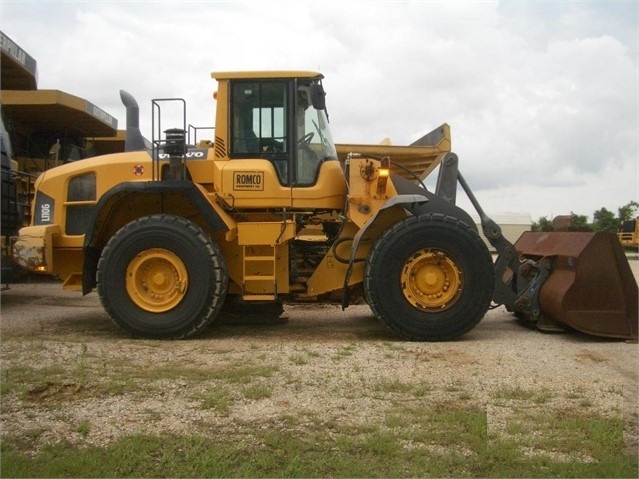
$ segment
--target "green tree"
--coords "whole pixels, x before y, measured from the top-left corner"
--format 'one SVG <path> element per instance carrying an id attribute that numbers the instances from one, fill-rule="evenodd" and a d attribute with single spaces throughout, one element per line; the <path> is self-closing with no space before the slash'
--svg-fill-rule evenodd
<path id="1" fill-rule="evenodd" d="M 577 215 L 571 212 L 571 216 L 570 229 L 574 231 L 605 231 L 616 232 L 622 222 L 631 220 L 635 218 L 639 209 L 639 201 L 631 201 L 628 203 L 618 208 L 618 217 L 604 207 L 594 212 L 592 224 L 588 223 L 587 217 L 583 215 Z M 540 218 L 536 223 L 534 220 L 531 226 L 532 231 L 554 231 L 553 222 L 544 216 Z"/>
<path id="2" fill-rule="evenodd" d="M 532 231 L 551 231 L 553 228 L 552 223 L 546 216 L 539 218 L 539 222 L 533 222 L 531 226 Z"/>
<path id="3" fill-rule="evenodd" d="M 619 226 L 619 219 L 610 211 L 604 207 L 594 212 L 593 217 L 593 227 L 595 231 L 607 231 L 616 232 Z"/>
<path id="4" fill-rule="evenodd" d="M 618 212 L 619 222 L 620 223 L 624 221 L 628 221 L 634 219 L 637 209 L 639 209 L 639 202 L 635 201 L 632 201 L 627 204 L 618 208 Z"/>
<path id="5" fill-rule="evenodd" d="M 583 215 L 579 215 L 572 213 L 571 230 L 576 231 L 592 231 L 591 225 L 589 225 L 587 216 Z"/>

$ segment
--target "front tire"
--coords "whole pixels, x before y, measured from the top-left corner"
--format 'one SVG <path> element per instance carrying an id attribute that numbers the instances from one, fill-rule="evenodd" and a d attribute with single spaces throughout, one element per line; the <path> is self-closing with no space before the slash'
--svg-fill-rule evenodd
<path id="1" fill-rule="evenodd" d="M 364 287 L 367 301 L 374 313 L 398 335 L 408 340 L 434 341 L 451 340 L 469 331 L 479 323 L 490 305 L 494 286 L 494 268 L 492 259 L 484 243 L 476 232 L 466 224 L 452 217 L 439 214 L 425 214 L 418 216 L 411 216 L 394 225 L 378 238 L 366 260 Z"/>
<path id="2" fill-rule="evenodd" d="M 192 222 L 178 216 L 162 215 L 152 215 L 137 219 L 121 228 L 107 243 L 98 262 L 97 277 L 97 288 L 102 304 L 116 325 L 135 336 L 150 338 L 185 338 L 201 330 L 217 317 L 226 297 L 228 278 L 224 259 L 218 247 L 202 229 Z"/>

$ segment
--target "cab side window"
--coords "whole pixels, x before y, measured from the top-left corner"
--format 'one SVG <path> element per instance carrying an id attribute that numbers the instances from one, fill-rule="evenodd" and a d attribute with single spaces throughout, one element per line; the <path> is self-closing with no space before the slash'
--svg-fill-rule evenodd
<path id="1" fill-rule="evenodd" d="M 237 81 L 232 84 L 231 132 L 232 146 L 231 157 L 236 158 L 264 158 L 272 161 L 283 185 L 288 183 L 287 163 L 290 149 L 288 136 L 287 117 L 288 106 L 287 83 L 282 81 Z"/>

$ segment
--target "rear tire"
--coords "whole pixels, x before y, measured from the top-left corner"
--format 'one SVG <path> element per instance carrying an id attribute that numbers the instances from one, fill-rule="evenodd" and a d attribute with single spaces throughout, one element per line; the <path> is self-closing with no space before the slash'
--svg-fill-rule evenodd
<path id="1" fill-rule="evenodd" d="M 202 229 L 192 222 L 177 216 L 153 215 L 138 219 L 124 226 L 110 239 L 103 251 L 98 263 L 97 276 L 97 288 L 102 304 L 116 325 L 135 336 L 150 338 L 185 338 L 201 330 L 217 317 L 226 297 L 228 278 L 224 259 L 218 247 Z"/>
<path id="2" fill-rule="evenodd" d="M 451 340 L 469 331 L 478 324 L 490 306 L 494 285 L 494 266 L 487 247 L 476 232 L 466 224 L 452 217 L 438 214 L 426 214 L 418 216 L 411 216 L 390 227 L 375 243 L 366 260 L 364 287 L 367 301 L 374 313 L 398 335 L 409 340 L 434 341 Z"/>

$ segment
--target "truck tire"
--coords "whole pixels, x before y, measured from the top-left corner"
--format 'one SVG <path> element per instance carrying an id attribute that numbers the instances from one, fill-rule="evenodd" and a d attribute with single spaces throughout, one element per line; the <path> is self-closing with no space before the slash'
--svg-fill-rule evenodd
<path id="1" fill-rule="evenodd" d="M 134 220 L 121 228 L 109 241 L 103 250 L 97 267 L 97 290 L 103 305 L 115 324 L 136 337 L 177 339 L 188 337 L 201 330 L 217 317 L 225 300 L 228 284 L 228 278 L 225 261 L 218 247 L 202 229 L 191 221 L 177 216 L 163 215 L 152 215 Z"/>
<path id="2" fill-rule="evenodd" d="M 364 286 L 367 301 L 376 316 L 389 326 L 399 336 L 407 340 L 436 341 L 451 340 L 469 331 L 478 324 L 490 306 L 494 285 L 494 266 L 487 247 L 476 232 L 462 221 L 449 216 L 438 214 L 424 214 L 419 216 L 411 216 L 393 225 L 377 239 L 366 260 Z"/>

